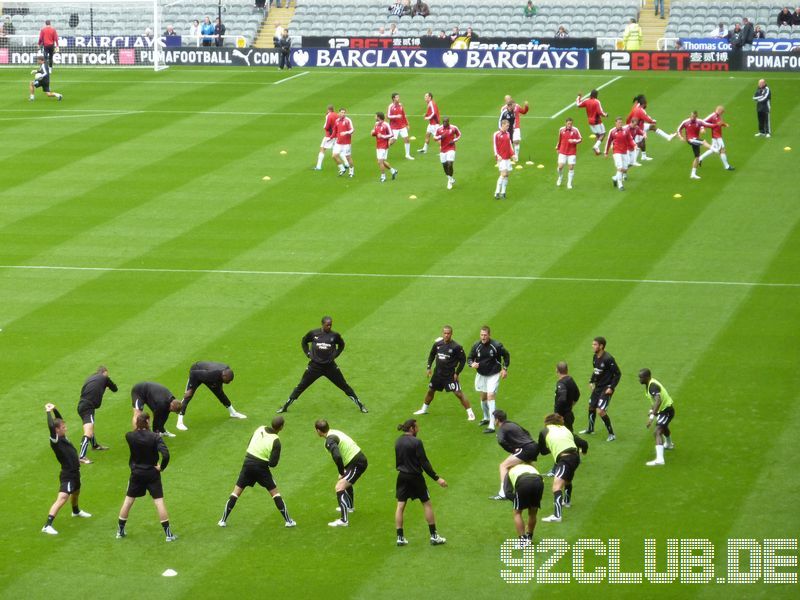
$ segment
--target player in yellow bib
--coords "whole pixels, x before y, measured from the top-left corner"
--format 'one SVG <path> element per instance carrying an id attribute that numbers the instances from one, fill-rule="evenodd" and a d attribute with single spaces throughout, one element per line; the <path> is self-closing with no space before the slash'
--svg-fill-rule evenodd
<path id="1" fill-rule="evenodd" d="M 366 470 L 368 465 L 366 457 L 354 440 L 339 430 L 331 429 L 326 420 L 317 420 L 315 424 L 316 433 L 325 440 L 325 447 L 330 453 L 339 473 L 339 477 L 335 486 L 338 508 L 341 517 L 329 523 L 330 527 L 349 527 L 349 513 L 354 512 L 354 490 L 353 486 Z"/>
<path id="2" fill-rule="evenodd" d="M 572 484 L 575 473 L 580 464 L 579 449 L 584 456 L 588 451 L 588 443 L 573 433 L 565 426 L 563 417 L 556 413 L 545 416 L 545 428 L 540 432 L 538 440 L 539 454 L 551 454 L 555 460 L 553 485 L 554 505 L 554 514 L 541 519 L 546 522 L 562 522 L 562 507 L 571 507 L 572 491 Z"/>
<path id="3" fill-rule="evenodd" d="M 655 420 L 656 425 L 654 433 L 655 440 L 656 458 L 646 463 L 647 466 L 661 466 L 665 465 L 664 456 L 664 449 L 673 449 L 674 445 L 671 439 L 671 433 L 669 425 L 673 418 L 675 413 L 672 399 L 664 386 L 658 381 L 653 378 L 650 369 L 644 368 L 639 371 L 639 382 L 645 386 L 645 397 L 650 404 L 649 416 L 647 424 L 648 429 Z"/>
<path id="4" fill-rule="evenodd" d="M 518 537 L 518 547 L 525 547 L 531 544 L 536 523 L 536 519 L 543 492 L 543 483 L 542 478 L 536 468 L 529 464 L 522 463 L 510 468 L 504 480 L 504 488 L 505 496 L 513 500 L 513 518 Z M 524 522 L 522 515 L 527 508 L 528 515 L 527 526 Z"/>

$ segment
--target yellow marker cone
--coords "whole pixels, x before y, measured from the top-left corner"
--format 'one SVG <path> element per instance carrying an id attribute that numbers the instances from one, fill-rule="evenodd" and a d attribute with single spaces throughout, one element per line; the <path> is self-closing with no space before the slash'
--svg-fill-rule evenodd
<path id="1" fill-rule="evenodd" d="M 411 200 L 416 200 L 417 198 L 417 196 L 415 195 L 410 195 L 409 198 Z"/>
<path id="2" fill-rule="evenodd" d="M 673 195 L 673 198 L 677 199 L 681 199 L 682 197 L 683 196 L 679 193 L 677 193 Z"/>
<path id="3" fill-rule="evenodd" d="M 410 136 L 409 139 L 411 141 L 416 141 L 417 138 L 414 136 Z"/>
<path id="4" fill-rule="evenodd" d="M 544 164 L 540 164 L 538 165 L 537 166 L 538 169 L 543 169 L 545 168 Z"/>
<path id="5" fill-rule="evenodd" d="M 793 149 L 789 146 L 785 146 L 787 147 L 784 147 L 784 150 L 788 152 L 792 150 Z"/>
<path id="6" fill-rule="evenodd" d="M 271 177 L 269 176 L 265 176 L 261 179 L 264 181 L 270 181 L 271 179 Z"/>
<path id="7" fill-rule="evenodd" d="M 531 166 L 535 165 L 535 163 L 533 161 L 529 160 L 525 162 L 525 164 Z"/>
<path id="8" fill-rule="evenodd" d="M 518 165 L 515 166 L 515 169 L 518 170 L 522 170 L 523 168 L 523 166 L 518 164 Z"/>
<path id="9" fill-rule="evenodd" d="M 282 155 L 286 155 L 287 153 L 287 151 L 283 150 L 281 150 L 280 153 Z"/>

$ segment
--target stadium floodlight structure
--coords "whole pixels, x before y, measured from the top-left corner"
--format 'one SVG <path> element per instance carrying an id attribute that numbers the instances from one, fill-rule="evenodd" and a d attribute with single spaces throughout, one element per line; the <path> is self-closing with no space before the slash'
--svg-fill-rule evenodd
<path id="1" fill-rule="evenodd" d="M 40 52 L 38 42 L 40 29 L 49 21 L 59 34 L 59 46 L 54 58 L 54 66 L 83 66 L 144 67 L 159 70 L 165 69 L 162 11 L 167 2 L 160 0 L 22 0 L 2 3 L 3 11 L 13 25 L 14 35 L 5 35 L 0 53 L 0 63 L 10 66 L 32 64 Z"/>

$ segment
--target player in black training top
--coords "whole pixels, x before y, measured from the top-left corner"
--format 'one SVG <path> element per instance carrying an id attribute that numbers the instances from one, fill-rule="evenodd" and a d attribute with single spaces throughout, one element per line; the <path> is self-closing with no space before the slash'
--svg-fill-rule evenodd
<path id="1" fill-rule="evenodd" d="M 153 432 L 168 437 L 175 437 L 175 435 L 165 430 L 165 425 L 170 412 L 178 413 L 181 409 L 181 402 L 175 399 L 174 395 L 163 385 L 152 382 L 142 382 L 135 385 L 131 391 L 131 396 L 133 409 L 133 424 L 135 428 L 138 416 L 143 412 L 145 407 L 149 407 L 153 414 Z"/>
<path id="2" fill-rule="evenodd" d="M 91 460 L 85 457 L 90 443 L 94 450 L 108 450 L 108 447 L 98 443 L 94 434 L 94 411 L 100 408 L 105 390 L 109 389 L 115 393 L 119 390 L 116 385 L 109 377 L 108 370 L 105 366 L 99 366 L 95 373 L 88 377 L 82 387 L 77 411 L 82 420 L 83 426 L 83 434 L 79 456 L 80 462 L 84 464 L 92 464 Z"/>
<path id="3" fill-rule="evenodd" d="M 484 433 L 495 433 L 495 424 L 493 414 L 496 407 L 496 396 L 500 380 L 506 378 L 510 360 L 510 355 L 502 343 L 490 337 L 491 331 L 489 325 L 484 325 L 480 331 L 480 339 L 472 347 L 468 357 L 469 366 L 477 370 L 475 381 L 475 390 L 479 392 L 483 417 L 479 425 L 488 425 Z"/>
<path id="4" fill-rule="evenodd" d="M 594 338 L 592 346 L 594 354 L 593 359 L 593 373 L 590 379 L 590 387 L 592 391 L 589 404 L 588 419 L 588 427 L 579 433 L 584 434 L 594 434 L 596 411 L 600 414 L 601 418 L 606 426 L 608 433 L 607 442 L 616 440 L 610 417 L 607 413 L 612 395 L 621 378 L 621 372 L 613 356 L 605 351 L 606 339 L 599 336 Z"/>
<path id="5" fill-rule="evenodd" d="M 344 351 L 345 343 L 340 334 L 332 330 L 332 317 L 324 316 L 321 321 L 321 328 L 309 331 L 301 340 L 301 347 L 310 360 L 307 367 L 298 385 L 294 388 L 285 404 L 280 407 L 277 412 L 282 413 L 287 412 L 290 405 L 312 384 L 320 377 L 326 377 L 346 394 L 356 405 L 362 413 L 368 413 L 367 409 L 357 396 L 354 390 L 348 385 L 335 360 Z"/>
<path id="6" fill-rule="evenodd" d="M 45 407 L 50 435 L 50 445 L 61 466 L 60 477 L 60 489 L 56 500 L 49 510 L 47 521 L 41 532 L 53 535 L 58 535 L 52 524 L 62 506 L 71 498 L 73 517 L 87 518 L 93 516 L 79 508 L 79 497 L 81 484 L 80 477 L 80 464 L 77 450 L 67 438 L 67 426 L 58 411 L 52 403 L 48 403 Z"/>
<path id="7" fill-rule="evenodd" d="M 223 389 L 223 385 L 231 382 L 234 378 L 234 373 L 228 365 L 223 363 L 206 361 L 198 361 L 191 366 L 188 380 L 176 426 L 181 432 L 189 429 L 184 423 L 184 417 L 189 403 L 193 397 L 198 387 L 205 384 L 228 411 L 231 418 L 246 419 L 246 415 L 240 413 L 235 410 Z"/>
<path id="8" fill-rule="evenodd" d="M 578 386 L 574 380 L 568 373 L 568 366 L 566 362 L 562 361 L 557 364 L 556 368 L 558 379 L 555 390 L 554 413 L 561 415 L 564 420 L 564 426 L 571 431 L 573 431 L 574 416 L 573 409 L 574 405 L 578 402 L 580 395 L 580 391 Z"/>
<path id="9" fill-rule="evenodd" d="M 419 427 L 415 419 L 409 419 L 396 428 L 404 433 L 395 441 L 396 467 L 398 473 L 396 485 L 396 493 L 397 505 L 395 517 L 396 522 L 397 546 L 403 546 L 408 544 L 408 540 L 404 537 L 403 522 L 404 512 L 407 501 L 417 499 L 422 502 L 426 521 L 429 525 L 430 541 L 431 545 L 440 545 L 445 543 L 446 539 L 437 533 L 434 513 L 423 475 L 423 471 L 441 487 L 446 488 L 448 483 L 436 473 L 427 458 L 422 441 L 417 438 Z"/>
<path id="10" fill-rule="evenodd" d="M 158 516 L 166 536 L 166 542 L 171 542 L 177 539 L 170 527 L 169 518 L 164 501 L 161 474 L 167 467 L 170 459 L 169 451 L 161 435 L 149 430 L 150 416 L 146 413 L 141 413 L 136 418 L 135 430 L 126 433 L 126 440 L 130 449 L 130 457 L 129 464 L 131 473 L 124 501 L 120 511 L 116 536 L 118 539 L 126 537 L 126 525 L 130 510 L 136 499 L 150 493 L 158 512 Z M 159 465 L 159 454 L 161 459 Z"/>
<path id="11" fill-rule="evenodd" d="M 460 401 L 462 405 L 466 410 L 468 421 L 474 421 L 475 417 L 469 402 L 462 392 L 458 378 L 466 363 L 466 355 L 462 346 L 452 339 L 452 326 L 443 326 L 442 337 L 436 339 L 429 353 L 427 361 L 427 375 L 430 379 L 429 385 L 422 407 L 412 414 L 419 415 L 427 414 L 435 393 L 439 391 L 452 392 Z M 435 360 L 435 367 L 432 372 L 432 368 Z"/>
<path id="12" fill-rule="evenodd" d="M 520 464 L 533 462 L 537 459 L 539 452 L 538 444 L 532 438 L 529 432 L 518 424 L 508 420 L 505 411 L 497 410 L 493 413 L 497 424 L 496 436 L 499 445 L 510 454 L 499 466 L 500 480 L 500 486 L 498 494 L 490 498 L 496 500 L 503 500 L 508 499 L 505 494 L 504 483 L 509 469 Z"/>

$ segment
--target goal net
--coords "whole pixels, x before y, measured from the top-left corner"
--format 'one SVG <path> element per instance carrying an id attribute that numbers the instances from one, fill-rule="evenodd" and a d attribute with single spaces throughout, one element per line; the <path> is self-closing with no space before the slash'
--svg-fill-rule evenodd
<path id="1" fill-rule="evenodd" d="M 219 0 L 125 0 L 103 1 L 49 0 L 26 0 L 15 2 L 3 2 L 0 35 L 0 66 L 18 66 L 35 64 L 37 55 L 44 53 L 49 55 L 40 36 L 48 20 L 59 36 L 52 57 L 53 66 L 92 66 L 141 67 L 159 70 L 167 67 L 168 52 L 183 48 L 209 47 L 210 53 L 217 46 L 243 46 L 252 39 L 263 20 L 263 12 L 255 11 L 249 0 L 228 0 L 225 5 Z M 226 25 L 224 35 L 219 34 L 218 19 Z"/>

